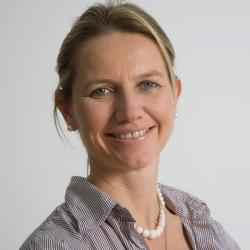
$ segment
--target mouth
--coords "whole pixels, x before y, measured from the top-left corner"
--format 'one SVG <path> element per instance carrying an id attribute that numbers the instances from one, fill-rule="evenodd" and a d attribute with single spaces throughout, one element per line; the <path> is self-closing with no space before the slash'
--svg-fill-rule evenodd
<path id="1" fill-rule="evenodd" d="M 143 139 L 147 133 L 148 134 L 154 127 L 155 129 L 155 126 L 152 126 L 146 129 L 143 129 L 134 131 L 130 131 L 126 133 L 118 133 L 116 134 L 110 133 L 106 135 L 108 136 L 118 140 L 136 140 Z"/>

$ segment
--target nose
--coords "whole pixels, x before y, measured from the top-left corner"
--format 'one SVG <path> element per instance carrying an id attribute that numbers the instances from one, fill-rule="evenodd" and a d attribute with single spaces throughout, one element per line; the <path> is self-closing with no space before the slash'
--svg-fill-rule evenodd
<path id="1" fill-rule="evenodd" d="M 139 96 L 134 93 L 128 92 L 126 93 L 121 93 L 121 94 L 117 96 L 117 98 L 115 102 L 115 116 L 116 120 L 119 124 L 126 123 L 131 123 L 143 117 L 143 105 L 141 101 Z"/>

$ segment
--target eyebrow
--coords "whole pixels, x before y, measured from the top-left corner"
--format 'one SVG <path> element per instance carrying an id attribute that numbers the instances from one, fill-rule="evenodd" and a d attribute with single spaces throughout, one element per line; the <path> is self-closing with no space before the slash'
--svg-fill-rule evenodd
<path id="1" fill-rule="evenodd" d="M 141 78 L 145 78 L 155 76 L 162 77 L 162 79 L 165 75 L 160 71 L 156 70 L 152 70 L 147 72 L 146 72 L 137 76 L 136 78 L 140 79 Z"/>
<path id="2" fill-rule="evenodd" d="M 153 77 L 155 77 L 154 76 L 163 78 L 166 76 L 163 73 L 157 70 L 150 70 L 150 71 L 137 75 L 137 76 L 133 78 L 138 81 L 139 80 L 144 78 Z M 116 84 L 117 82 L 118 81 L 108 78 L 99 78 L 101 79 L 96 79 L 90 80 L 85 82 L 84 85 L 85 88 L 89 88 L 91 85 L 105 83 Z"/>

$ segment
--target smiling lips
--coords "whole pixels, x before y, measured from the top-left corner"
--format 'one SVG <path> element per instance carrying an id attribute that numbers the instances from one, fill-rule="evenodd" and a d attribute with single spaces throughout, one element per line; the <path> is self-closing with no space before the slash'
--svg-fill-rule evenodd
<path id="1" fill-rule="evenodd" d="M 118 133 L 108 134 L 108 135 L 121 140 L 125 140 L 138 139 L 143 137 L 149 130 L 153 128 L 154 127 L 151 127 L 147 129 L 143 129 L 129 132 L 125 133 Z"/>

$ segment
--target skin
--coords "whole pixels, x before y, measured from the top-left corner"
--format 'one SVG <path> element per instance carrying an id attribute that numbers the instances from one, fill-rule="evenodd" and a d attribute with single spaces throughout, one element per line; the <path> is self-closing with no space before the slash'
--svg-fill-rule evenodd
<path id="1" fill-rule="evenodd" d="M 174 125 L 174 121 L 178 99 L 181 93 L 181 81 L 176 79 L 176 91 L 172 90 L 167 73 L 166 66 L 159 49 L 155 43 L 141 34 L 113 32 L 108 34 L 99 36 L 90 40 L 78 50 L 75 60 L 75 80 L 73 84 L 73 95 L 71 101 L 62 103 L 59 107 L 67 123 L 71 125 L 78 132 L 91 160 L 91 172 L 88 180 L 101 190 L 107 193 L 122 206 L 127 208 L 140 225 L 146 228 L 153 228 L 159 212 L 158 203 L 155 186 L 158 180 L 158 167 L 160 153 L 167 143 L 171 135 Z M 116 134 L 122 131 L 132 131 L 152 128 L 141 140 L 119 140 L 109 135 Z"/>

